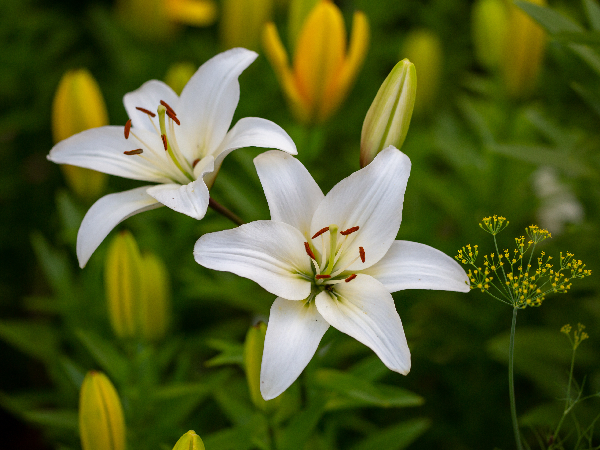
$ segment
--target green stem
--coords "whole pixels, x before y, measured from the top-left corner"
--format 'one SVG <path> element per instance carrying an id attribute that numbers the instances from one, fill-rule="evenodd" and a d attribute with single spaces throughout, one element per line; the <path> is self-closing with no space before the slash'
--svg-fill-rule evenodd
<path id="1" fill-rule="evenodd" d="M 576 348 L 574 348 L 572 354 L 570 369 L 565 402 L 565 407 L 561 418 L 555 430 L 553 435 L 555 438 L 555 440 L 558 440 L 558 434 L 566 417 L 571 410 L 573 406 L 570 395 L 571 387 L 573 376 L 575 357 Z M 553 449 L 553 446 L 549 447 Z"/>
<path id="2" fill-rule="evenodd" d="M 517 449 L 518 450 L 523 450 L 517 418 L 514 386 L 514 341 L 518 308 L 514 306 L 511 329 L 509 352 L 509 391 L 512 422 L 513 428 Z"/>
<path id="3" fill-rule="evenodd" d="M 209 205 L 212 209 L 221 214 L 233 222 L 237 225 L 242 225 L 246 223 L 240 218 L 228 209 L 217 202 L 211 197 L 209 200 Z"/>

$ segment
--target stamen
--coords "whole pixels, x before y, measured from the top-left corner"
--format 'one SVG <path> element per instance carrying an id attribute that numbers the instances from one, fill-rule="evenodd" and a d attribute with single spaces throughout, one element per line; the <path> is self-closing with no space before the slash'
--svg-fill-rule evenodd
<path id="1" fill-rule="evenodd" d="M 365 252 L 363 247 L 359 247 L 360 258 L 363 263 L 365 263 Z"/>
<path id="2" fill-rule="evenodd" d="M 173 113 L 171 114 L 176 115 L 174 111 L 165 101 L 161 100 L 160 99 L 160 104 L 164 106 L 167 110 L 167 111 Z"/>
<path id="3" fill-rule="evenodd" d="M 131 125 L 131 119 L 130 119 L 126 122 L 124 130 L 124 135 L 125 139 L 128 139 L 130 133 Z"/>
<path id="4" fill-rule="evenodd" d="M 343 231 L 341 231 L 340 234 L 344 236 L 348 235 L 355 232 L 359 230 L 359 226 L 355 226 Z"/>
<path id="5" fill-rule="evenodd" d="M 150 116 L 151 117 L 155 117 L 156 115 L 156 114 L 144 108 L 140 107 L 136 107 L 136 109 Z"/>
<path id="6" fill-rule="evenodd" d="M 331 278 L 331 275 L 323 274 L 318 274 L 320 275 L 315 275 L 315 279 L 326 279 Z"/>
<path id="7" fill-rule="evenodd" d="M 353 274 L 351 275 L 343 281 L 347 282 L 346 283 L 351 281 L 357 277 L 357 274 Z"/>
<path id="8" fill-rule="evenodd" d="M 313 252 L 310 247 L 309 243 L 307 242 L 304 243 L 304 244 L 306 252 L 311 259 L 316 260 L 316 258 Z"/>
<path id="9" fill-rule="evenodd" d="M 143 153 L 143 149 L 140 148 L 138 149 L 127 151 L 122 152 L 126 155 L 135 155 Z"/>
<path id="10" fill-rule="evenodd" d="M 314 235 L 313 234 L 312 239 L 314 239 L 324 233 L 328 231 L 329 231 L 329 227 L 325 227 L 320 230 Z"/>
<path id="11" fill-rule="evenodd" d="M 166 151 L 168 150 L 168 146 L 167 139 L 166 135 L 162 134 L 161 133 L 161 137 L 163 142 L 164 150 Z"/>
<path id="12" fill-rule="evenodd" d="M 195 167 L 198 163 L 200 160 L 200 158 L 198 158 L 194 160 L 192 164 L 192 168 L 196 168 Z"/>
<path id="13" fill-rule="evenodd" d="M 180 121 L 179 120 L 176 116 L 174 112 L 171 110 L 167 109 L 166 113 L 169 118 L 170 118 L 178 125 L 180 125 Z"/>

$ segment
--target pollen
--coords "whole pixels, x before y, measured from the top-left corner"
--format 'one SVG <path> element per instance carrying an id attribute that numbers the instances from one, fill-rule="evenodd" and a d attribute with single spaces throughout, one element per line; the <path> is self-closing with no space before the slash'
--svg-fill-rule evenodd
<path id="1" fill-rule="evenodd" d="M 140 148 L 138 149 L 127 151 L 122 152 L 126 155 L 135 155 L 143 153 L 143 149 Z"/>
<path id="2" fill-rule="evenodd" d="M 166 113 L 169 118 L 173 120 L 177 125 L 180 125 L 180 121 L 179 120 L 176 116 L 175 113 L 168 109 L 167 109 Z"/>
<path id="3" fill-rule="evenodd" d="M 344 280 L 346 283 L 351 281 L 357 277 L 357 274 L 353 274 L 351 275 Z"/>
<path id="4" fill-rule="evenodd" d="M 310 258 L 316 261 L 316 258 L 313 252 L 310 247 L 309 243 L 307 242 L 304 243 L 304 244 L 306 252 Z"/>
<path id="5" fill-rule="evenodd" d="M 124 129 L 124 135 L 125 139 L 128 139 L 130 133 L 131 125 L 131 119 L 129 119 L 126 123 Z"/>
<path id="6" fill-rule="evenodd" d="M 315 276 L 315 279 L 326 279 L 331 278 L 331 275 L 325 274 L 320 274 Z"/>
<path id="7" fill-rule="evenodd" d="M 168 150 L 168 146 L 167 139 L 166 135 L 162 134 L 161 133 L 161 137 L 163 142 L 164 150 L 166 151 Z"/>
<path id="8" fill-rule="evenodd" d="M 314 239 L 319 236 L 328 231 L 329 231 L 329 227 L 324 227 L 312 236 L 312 239 Z"/>
<path id="9" fill-rule="evenodd" d="M 359 226 L 355 226 L 343 231 L 341 231 L 340 234 L 344 236 L 348 235 L 355 232 L 359 230 Z"/>
<path id="10" fill-rule="evenodd" d="M 364 263 L 365 263 L 365 252 L 363 247 L 359 247 L 359 252 L 361 261 Z"/>
<path id="11" fill-rule="evenodd" d="M 194 160 L 192 164 L 192 168 L 196 168 L 195 167 L 198 163 L 200 160 L 200 158 L 198 158 Z"/>
<path id="12" fill-rule="evenodd" d="M 136 109 L 144 113 L 153 118 L 154 116 L 155 118 L 156 114 L 144 108 L 140 107 L 136 107 Z"/>
<path id="13" fill-rule="evenodd" d="M 164 106 L 167 110 L 167 112 L 170 112 L 174 115 L 176 115 L 175 112 L 172 107 L 165 102 L 164 100 L 160 100 L 160 104 Z"/>

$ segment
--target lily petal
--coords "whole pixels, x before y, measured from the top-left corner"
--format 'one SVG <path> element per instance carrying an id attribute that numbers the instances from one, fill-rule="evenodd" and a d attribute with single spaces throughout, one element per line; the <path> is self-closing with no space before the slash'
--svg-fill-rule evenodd
<path id="1" fill-rule="evenodd" d="M 73 165 L 127 178 L 159 183 L 172 182 L 167 173 L 168 167 L 167 163 L 160 160 L 163 156 L 154 153 L 152 149 L 162 148 L 162 141 L 158 135 L 144 130 L 135 130 L 139 140 L 132 136 L 128 139 L 124 138 L 123 127 L 111 126 L 105 126 L 84 131 L 60 142 L 53 147 L 48 156 L 49 160 L 56 163 Z M 144 151 L 142 155 L 128 155 L 123 153 L 141 147 Z M 173 176 L 181 176 L 174 173 Z"/>
<path id="2" fill-rule="evenodd" d="M 266 401 L 278 396 L 283 392 L 295 381 L 314 355 L 321 339 L 330 326 L 319 313 L 313 302 L 291 301 L 281 298 L 277 298 L 271 307 L 268 325 L 265 338 L 261 370 L 260 383 L 261 394 Z"/>
<path id="3" fill-rule="evenodd" d="M 240 119 L 235 125 L 226 135 L 223 141 L 215 151 L 213 155 L 215 158 L 215 169 L 213 177 L 213 182 L 224 158 L 231 152 L 239 148 L 252 147 L 271 148 L 278 149 L 296 156 L 297 152 L 296 147 L 293 141 L 285 131 L 278 125 L 266 119 L 251 117 Z"/>
<path id="4" fill-rule="evenodd" d="M 151 80 L 144 83 L 141 87 L 134 91 L 128 93 L 124 96 L 123 101 L 125 108 L 134 128 L 143 129 L 160 134 L 159 124 L 157 115 L 153 118 L 147 114 L 135 108 L 143 108 L 155 114 L 159 105 L 162 100 L 177 111 L 177 107 L 179 99 L 173 89 L 163 82 L 158 80 Z"/>
<path id="5" fill-rule="evenodd" d="M 254 160 L 258 175 L 267 199 L 272 220 L 289 224 L 300 230 L 307 240 L 311 237 L 310 225 L 314 213 L 324 196 L 321 190 L 308 171 L 301 162 L 291 156 L 279 151 L 269 151 L 257 156 Z"/>
<path id="6" fill-rule="evenodd" d="M 282 222 L 264 221 L 256 221 L 232 229 L 203 235 L 195 244 L 194 255 L 196 262 L 205 267 L 216 270 L 231 272 L 254 281 L 271 293 L 289 300 L 303 300 L 309 296 L 312 284 L 298 273 L 310 273 L 312 269 L 309 256 L 305 253 L 305 237 L 295 228 Z"/>
<path id="7" fill-rule="evenodd" d="M 386 254 L 380 261 L 363 272 L 373 277 L 382 283 L 390 293 L 405 289 L 426 289 L 465 292 L 470 290 L 468 277 L 462 267 L 452 258 L 437 249 L 423 244 L 407 241 L 395 241 Z"/>
<path id="8" fill-rule="evenodd" d="M 146 193 L 148 186 L 144 186 L 127 191 L 106 195 L 95 202 L 85 215 L 78 232 L 77 238 L 76 251 L 80 267 L 84 267 L 95 250 L 115 226 L 129 217 L 141 212 L 157 208 L 162 205 Z"/>
<path id="9" fill-rule="evenodd" d="M 209 199 L 209 192 L 204 180 L 201 178 L 185 185 L 175 184 L 164 184 L 153 186 L 147 189 L 148 194 L 164 205 L 176 211 L 187 215 L 198 220 L 202 219 L 205 215 L 208 207 Z"/>
<path id="10" fill-rule="evenodd" d="M 364 263 L 359 260 L 350 265 L 348 270 L 363 270 L 378 262 L 386 253 L 395 239 L 401 222 L 404 195 L 410 171 L 411 163 L 407 156 L 392 146 L 380 152 L 369 165 L 339 182 L 326 196 L 317 209 L 312 220 L 311 229 L 313 233 L 334 223 L 342 230 L 357 226 L 361 227 L 357 232 L 350 234 L 336 267 L 347 267 L 359 254 L 359 247 L 363 247 L 367 257 Z"/>
<path id="11" fill-rule="evenodd" d="M 355 279 L 347 283 L 336 284 L 335 290 L 336 298 L 333 298 L 331 293 L 323 291 L 316 297 L 315 301 L 318 311 L 329 324 L 359 341 L 372 349 L 389 369 L 406 375 L 410 369 L 410 353 L 400 318 L 396 310 L 392 296 L 381 283 L 367 275 L 359 274 Z"/>
<path id="12" fill-rule="evenodd" d="M 240 92 L 238 77 L 257 57 L 257 53 L 241 48 L 235 48 L 219 54 L 204 63 L 192 77 L 182 91 L 176 112 L 181 119 L 181 123 L 177 137 L 182 152 L 189 162 L 212 153 L 220 144 L 224 138 L 231 124 L 232 119 L 239 100 Z"/>

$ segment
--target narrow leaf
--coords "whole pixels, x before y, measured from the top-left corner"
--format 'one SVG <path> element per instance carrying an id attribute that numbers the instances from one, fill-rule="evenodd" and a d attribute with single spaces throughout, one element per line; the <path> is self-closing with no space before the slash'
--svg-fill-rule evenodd
<path id="1" fill-rule="evenodd" d="M 430 426 L 430 421 L 427 419 L 415 419 L 410 421 L 400 423 L 379 431 L 373 433 L 368 437 L 351 448 L 351 450 L 369 450 L 374 449 L 401 450 L 407 447 L 426 431 Z"/>

